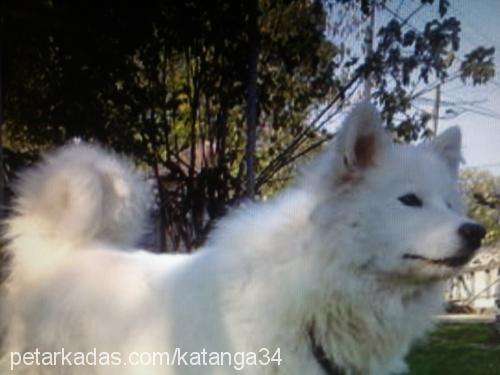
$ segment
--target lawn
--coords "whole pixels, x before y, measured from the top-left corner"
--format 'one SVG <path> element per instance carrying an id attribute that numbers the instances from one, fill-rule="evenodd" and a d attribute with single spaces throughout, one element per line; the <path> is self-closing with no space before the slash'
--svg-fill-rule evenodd
<path id="1" fill-rule="evenodd" d="M 419 343 L 410 354 L 408 359 L 411 375 L 439 374 L 448 375 L 500 375 L 500 338 L 489 324 L 467 324 L 442 324 L 425 340 Z"/>

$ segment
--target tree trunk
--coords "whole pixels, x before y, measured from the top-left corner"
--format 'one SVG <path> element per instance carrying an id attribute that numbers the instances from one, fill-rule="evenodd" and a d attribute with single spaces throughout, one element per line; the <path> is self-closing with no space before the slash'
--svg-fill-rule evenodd
<path id="1" fill-rule="evenodd" d="M 153 169 L 157 186 L 158 191 L 159 207 L 159 212 L 157 232 L 158 238 L 158 250 L 163 253 L 168 251 L 167 250 L 166 236 L 167 220 L 166 206 L 165 193 L 162 184 L 158 164 L 157 158 L 154 162 Z"/>
<path id="2" fill-rule="evenodd" d="M 258 52 L 258 39 L 257 9 L 258 5 L 257 0 L 252 0 L 249 5 L 248 20 L 248 38 L 249 46 L 246 97 L 246 121 L 247 129 L 246 133 L 247 137 L 246 142 L 246 196 L 253 200 L 255 193 L 255 160 L 257 120 L 257 74 Z"/>
<path id="3" fill-rule="evenodd" d="M 3 219 L 5 212 L 5 175 L 4 166 L 3 143 L 3 111 L 4 107 L 3 105 L 4 101 L 3 94 L 4 90 L 3 83 L 3 61 L 4 57 L 3 40 L 3 19 L 0 18 L 0 219 Z"/>

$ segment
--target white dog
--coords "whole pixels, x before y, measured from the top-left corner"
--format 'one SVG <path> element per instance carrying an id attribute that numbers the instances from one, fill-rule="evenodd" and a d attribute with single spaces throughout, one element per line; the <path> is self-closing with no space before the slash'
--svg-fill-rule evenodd
<path id="1" fill-rule="evenodd" d="M 8 330 L 2 366 L 19 374 L 125 374 L 129 375 L 204 374 L 384 374 L 405 372 L 404 358 L 412 342 L 430 328 L 432 315 L 441 310 L 443 283 L 468 261 L 479 246 L 486 230 L 464 216 L 456 184 L 461 142 L 459 128 L 450 128 L 430 143 L 414 146 L 394 144 L 383 130 L 375 108 L 364 102 L 351 112 L 335 140 L 293 186 L 268 202 L 251 204 L 222 219 L 204 248 L 191 255 L 158 255 L 132 248 L 140 235 L 150 194 L 143 181 L 124 161 L 93 146 L 74 145 L 61 149 L 21 177 L 14 211 L 7 225 L 8 248 L 13 257 L 4 307 Z M 62 349 L 72 357 L 56 356 Z M 85 365 L 76 359 L 87 354 Z"/>

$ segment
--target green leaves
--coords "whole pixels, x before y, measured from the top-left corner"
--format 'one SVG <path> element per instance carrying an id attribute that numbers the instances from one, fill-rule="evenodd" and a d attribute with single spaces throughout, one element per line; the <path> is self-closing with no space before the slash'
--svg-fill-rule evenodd
<path id="1" fill-rule="evenodd" d="M 439 13 L 441 17 L 444 17 L 446 14 L 450 5 L 450 4 L 449 0 L 440 0 L 439 3 Z"/>
<path id="2" fill-rule="evenodd" d="M 462 63 L 460 68 L 461 74 L 461 78 L 463 82 L 472 81 L 473 85 L 483 84 L 494 77 L 495 73 L 494 57 L 495 49 L 494 47 L 488 48 L 482 47 L 478 47 L 466 55 L 465 59 Z"/>
<path id="3" fill-rule="evenodd" d="M 490 245 L 496 245 L 500 240 L 500 182 L 499 178 L 486 171 L 467 169 L 461 173 L 460 180 L 462 190 L 465 194 L 465 199 L 467 207 L 468 213 L 471 217 L 484 225 L 487 229 L 487 235 L 483 243 Z"/>
<path id="4" fill-rule="evenodd" d="M 125 3 L 75 1 L 54 2 L 40 12 L 22 2 L 9 2 L 5 19 L 7 53 L 3 54 L 8 87 L 6 99 L 6 144 L 17 150 L 35 150 L 64 142 L 70 138 L 95 139 L 129 155 L 154 174 L 163 200 L 160 204 L 168 214 L 162 220 L 174 246 L 193 247 L 209 230 L 211 222 L 224 213 L 226 205 L 239 200 L 244 190 L 245 96 L 247 89 L 249 3 L 225 0 L 151 1 L 147 7 L 135 7 Z M 427 0 L 413 1 L 417 9 L 430 3 L 434 10 L 423 28 L 417 29 L 393 11 L 393 18 L 375 33 L 373 54 L 366 58 L 359 29 L 372 11 L 386 11 L 387 2 L 362 0 L 259 0 L 257 87 L 258 104 L 256 165 L 257 183 L 261 195 L 268 195 L 286 183 L 297 160 L 310 154 L 331 136 L 325 129 L 344 105 L 349 105 L 351 97 L 364 78 L 371 77 L 373 99 L 379 102 L 385 124 L 401 142 L 413 141 L 430 134 L 426 126 L 430 114 L 411 108 L 420 84 L 442 82 L 448 80 L 460 46 L 460 21 L 446 15 L 451 2 Z M 494 77 L 493 49 L 480 47 L 465 56 L 458 73 L 464 81 L 481 84 Z M 350 31 L 360 38 L 346 43 Z M 333 13 L 338 19 L 328 19 Z"/>

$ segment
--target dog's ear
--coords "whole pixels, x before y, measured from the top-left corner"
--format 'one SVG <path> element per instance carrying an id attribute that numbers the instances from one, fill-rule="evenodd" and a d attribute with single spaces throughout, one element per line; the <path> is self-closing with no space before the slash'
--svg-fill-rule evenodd
<path id="1" fill-rule="evenodd" d="M 337 157 L 337 172 L 350 173 L 363 171 L 376 165 L 378 156 L 384 147 L 391 143 L 390 138 L 382 127 L 380 116 L 375 106 L 367 102 L 362 102 L 354 107 L 345 120 L 335 139 L 335 150 Z"/>
<path id="2" fill-rule="evenodd" d="M 432 141 L 432 146 L 435 151 L 443 158 L 454 173 L 457 173 L 459 164 L 462 160 L 461 151 L 461 145 L 462 141 L 461 132 L 459 127 L 455 126 L 447 129 L 438 136 Z"/>

